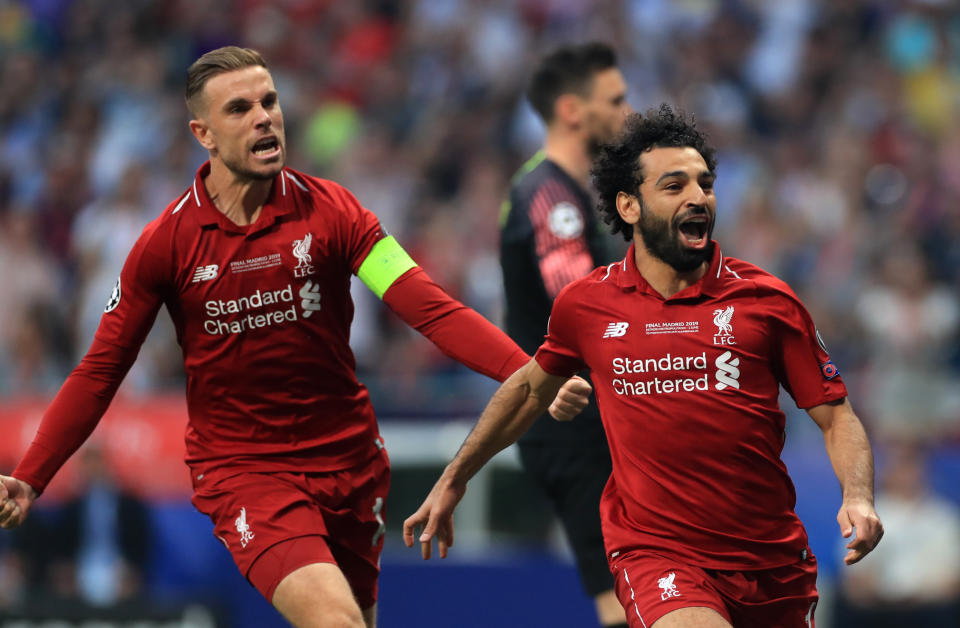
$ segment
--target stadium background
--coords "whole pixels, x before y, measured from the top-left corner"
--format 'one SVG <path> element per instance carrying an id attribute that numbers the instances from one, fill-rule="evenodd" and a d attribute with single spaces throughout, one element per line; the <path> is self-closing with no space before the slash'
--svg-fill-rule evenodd
<path id="1" fill-rule="evenodd" d="M 640 0 L 629 2 L 571 0 L 269 1 L 174 0 L 0 0 L 0 471 L 14 468 L 45 405 L 87 347 L 124 257 L 143 226 L 187 186 L 205 156 L 189 134 L 181 87 L 187 65 L 204 51 L 230 43 L 258 48 L 271 66 L 286 118 L 290 166 L 344 183 L 448 292 L 499 323 L 502 311 L 496 217 L 511 174 L 538 146 L 543 129 L 521 97 L 526 75 L 541 54 L 562 42 L 600 39 L 617 47 L 632 106 L 640 111 L 666 100 L 694 114 L 719 150 L 717 237 L 727 253 L 753 262 L 787 280 L 809 307 L 874 441 L 882 474 L 886 453 L 907 443 L 921 443 L 933 489 L 954 504 L 960 501 L 960 297 L 960 15 L 950 1 Z M 396 469 L 381 583 L 380 626 L 590 626 L 592 617 L 557 529 L 507 451 L 474 484 L 458 519 L 458 543 L 446 564 L 424 564 L 400 542 L 399 525 L 420 500 L 494 389 L 494 383 L 454 365 L 358 286 L 353 341 L 361 379 L 370 387 Z M 150 544 L 140 611 L 180 618 L 163 625 L 210 626 L 202 604 L 222 626 L 280 626 L 279 618 L 245 584 L 188 500 L 187 471 L 180 461 L 184 422 L 181 365 L 168 316 L 163 313 L 95 440 L 119 478 L 148 501 Z M 798 507 L 821 563 L 819 626 L 828 626 L 842 570 L 835 520 L 839 492 L 816 427 L 787 400 L 789 431 L 784 455 L 798 488 Z M 23 554 L 18 535 L 0 533 L 0 616 L 23 626 L 52 608 L 49 589 L 22 576 L 36 557 Z M 79 489 L 73 462 L 34 510 L 37 522 L 55 521 L 62 501 Z M 888 536 L 910 537 L 911 531 L 888 529 Z"/>

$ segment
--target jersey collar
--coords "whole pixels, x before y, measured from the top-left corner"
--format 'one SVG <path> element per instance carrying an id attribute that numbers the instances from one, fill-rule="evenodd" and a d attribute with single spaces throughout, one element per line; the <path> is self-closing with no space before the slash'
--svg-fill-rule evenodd
<path id="1" fill-rule="evenodd" d="M 204 182 L 210 171 L 210 162 L 206 161 L 198 170 L 190 193 L 198 206 L 200 226 L 215 226 L 224 231 L 249 235 L 260 232 L 276 223 L 280 216 L 291 213 L 295 210 L 294 187 L 285 167 L 274 179 L 270 194 L 256 222 L 248 226 L 239 226 L 227 218 L 215 205 L 208 195 Z"/>
<path id="2" fill-rule="evenodd" d="M 692 285 L 666 300 L 687 299 L 696 298 L 702 295 L 709 296 L 717 296 L 721 290 L 721 277 L 724 264 L 724 259 L 719 245 L 716 240 L 711 240 L 713 251 L 709 267 L 703 277 Z M 635 263 L 635 243 L 631 243 L 624 259 L 613 266 L 619 267 L 616 277 L 617 284 L 624 289 L 635 289 L 662 298 L 640 273 Z"/>

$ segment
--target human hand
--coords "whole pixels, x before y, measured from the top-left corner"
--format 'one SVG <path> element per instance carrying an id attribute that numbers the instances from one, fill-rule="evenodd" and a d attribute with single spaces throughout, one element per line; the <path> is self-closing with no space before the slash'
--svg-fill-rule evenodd
<path id="1" fill-rule="evenodd" d="M 404 521 L 403 528 L 404 543 L 408 548 L 414 545 L 414 529 L 423 525 L 423 530 L 419 538 L 423 559 L 427 560 L 431 558 L 432 540 L 436 536 L 440 558 L 446 558 L 448 548 L 452 546 L 454 538 L 453 511 L 465 492 L 465 486 L 455 485 L 447 479 L 446 474 L 440 478 L 418 510 Z"/>
<path id="2" fill-rule="evenodd" d="M 883 526 L 877 514 L 871 501 L 860 499 L 843 502 L 837 516 L 837 520 L 840 526 L 842 537 L 849 538 L 856 531 L 855 535 L 846 546 L 848 551 L 844 558 L 845 564 L 851 565 L 859 561 L 876 547 L 883 535 Z"/>
<path id="3" fill-rule="evenodd" d="M 38 493 L 27 483 L 12 477 L 0 475 L 0 528 L 9 529 L 17 527 L 23 523 L 32 504 Z"/>
<path id="4" fill-rule="evenodd" d="M 584 408 L 588 403 L 592 388 L 588 382 L 579 376 L 574 376 L 564 383 L 549 407 L 548 411 L 555 420 L 565 422 L 574 419 Z"/>

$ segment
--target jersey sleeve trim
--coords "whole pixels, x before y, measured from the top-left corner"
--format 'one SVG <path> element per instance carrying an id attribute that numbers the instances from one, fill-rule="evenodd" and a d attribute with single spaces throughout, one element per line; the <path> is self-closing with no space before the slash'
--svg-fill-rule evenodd
<path id="1" fill-rule="evenodd" d="M 378 298 L 382 299 L 384 294 L 397 279 L 409 270 L 418 266 L 392 235 L 378 241 L 372 248 L 359 267 L 357 275 Z"/>

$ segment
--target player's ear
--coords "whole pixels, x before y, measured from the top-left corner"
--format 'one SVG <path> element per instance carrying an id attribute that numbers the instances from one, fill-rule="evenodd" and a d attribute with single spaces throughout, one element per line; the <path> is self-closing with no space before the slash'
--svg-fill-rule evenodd
<path id="1" fill-rule="evenodd" d="M 626 223 L 633 225 L 639 222 L 641 213 L 640 204 L 640 199 L 636 196 L 622 191 L 617 194 L 616 203 L 617 209 L 620 216 Z"/>
<path id="2" fill-rule="evenodd" d="M 205 120 L 201 119 L 192 119 L 189 123 L 189 127 L 193 135 L 201 145 L 208 150 L 215 150 L 215 143 L 209 127 Z"/>
<path id="3" fill-rule="evenodd" d="M 561 94 L 556 100 L 554 107 L 555 118 L 563 122 L 567 125 L 574 126 L 579 125 L 582 119 L 583 113 L 583 101 L 578 95 L 571 93 Z"/>

